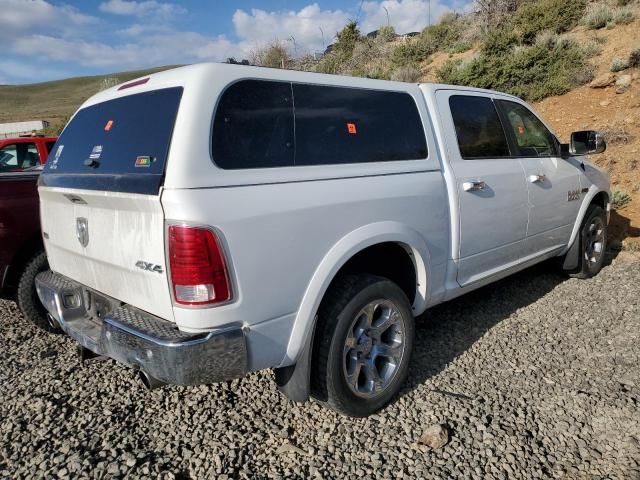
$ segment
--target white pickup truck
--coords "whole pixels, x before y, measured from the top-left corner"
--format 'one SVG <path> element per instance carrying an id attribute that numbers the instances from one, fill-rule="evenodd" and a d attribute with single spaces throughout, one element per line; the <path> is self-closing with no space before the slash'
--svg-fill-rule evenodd
<path id="1" fill-rule="evenodd" d="M 415 317 L 431 307 L 547 259 L 558 256 L 565 271 L 582 279 L 597 274 L 604 261 L 610 195 L 608 175 L 581 156 L 604 151 L 605 143 L 597 131 L 574 132 L 570 144 L 561 144 L 544 122 L 519 98 L 496 92 L 445 85 L 399 83 L 223 64 L 200 64 L 159 73 L 103 91 L 86 101 L 68 124 L 53 149 L 40 180 L 42 230 L 51 270 L 36 277 L 38 294 L 55 321 L 81 345 L 81 352 L 109 356 L 136 369 L 147 386 L 211 383 L 236 378 L 261 369 L 274 368 L 279 389 L 296 401 L 314 397 L 346 415 L 363 416 L 382 408 L 398 390 L 406 376 L 412 351 Z"/>

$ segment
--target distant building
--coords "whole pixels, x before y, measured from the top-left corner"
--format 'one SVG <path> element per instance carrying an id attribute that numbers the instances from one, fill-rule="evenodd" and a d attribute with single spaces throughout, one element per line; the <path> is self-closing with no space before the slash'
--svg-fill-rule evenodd
<path id="1" fill-rule="evenodd" d="M 379 33 L 379 30 L 375 30 L 366 34 L 366 38 L 370 39 L 374 39 L 378 37 Z"/>
<path id="2" fill-rule="evenodd" d="M 30 134 L 44 129 L 49 126 L 49 122 L 44 120 L 37 120 L 35 121 L 31 121 L 7 123 L 0 124 L 0 138 L 7 138 Z"/>

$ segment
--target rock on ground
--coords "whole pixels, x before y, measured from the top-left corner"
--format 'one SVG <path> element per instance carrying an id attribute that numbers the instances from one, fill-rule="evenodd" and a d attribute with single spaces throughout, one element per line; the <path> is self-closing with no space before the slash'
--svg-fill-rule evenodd
<path id="1" fill-rule="evenodd" d="M 315 403 L 293 404 L 278 393 L 269 371 L 231 382 L 201 387 L 167 387 L 146 393 L 130 370 L 111 361 L 78 364 L 73 340 L 40 332 L 23 320 L 13 303 L 0 301 L 0 478 L 219 478 L 324 478 L 621 479 L 640 479 L 640 263 L 617 262 L 589 281 L 564 279 L 544 264 L 429 311 L 417 321 L 417 341 L 409 378 L 397 399 L 383 411 L 366 419 L 343 418 Z M 434 424 L 446 425 L 450 442 L 435 451 L 417 442 L 425 429 Z"/>

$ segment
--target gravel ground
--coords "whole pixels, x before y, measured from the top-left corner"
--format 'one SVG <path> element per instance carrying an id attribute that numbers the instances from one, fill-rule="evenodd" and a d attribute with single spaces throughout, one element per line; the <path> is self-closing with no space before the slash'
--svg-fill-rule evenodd
<path id="1" fill-rule="evenodd" d="M 617 263 L 589 281 L 566 280 L 548 271 L 548 266 L 537 267 L 427 312 L 417 323 L 418 338 L 410 377 L 399 399 L 380 413 L 364 420 L 341 417 L 315 403 L 294 404 L 278 394 L 269 371 L 235 381 L 206 387 L 168 387 L 146 393 L 130 371 L 110 360 L 79 365 L 71 339 L 41 333 L 22 320 L 13 303 L 0 301 L 0 478 L 49 477 L 244 478 L 283 477 L 320 478 L 493 478 L 640 479 L 640 263 Z M 417 442 L 424 430 L 437 423 L 445 425 L 451 438 L 445 447 L 433 451 Z"/>

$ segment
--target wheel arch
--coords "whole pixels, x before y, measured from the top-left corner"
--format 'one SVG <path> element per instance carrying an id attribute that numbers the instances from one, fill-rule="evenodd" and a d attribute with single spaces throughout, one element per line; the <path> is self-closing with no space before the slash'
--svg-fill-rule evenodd
<path id="1" fill-rule="evenodd" d="M 571 236 L 565 253 L 574 245 L 583 220 L 590 205 L 595 204 L 602 207 L 607 214 L 607 221 L 609 213 L 608 207 L 610 198 L 609 192 L 598 188 L 594 185 L 589 190 L 584 198 L 574 224 Z"/>
<path id="2" fill-rule="evenodd" d="M 400 222 L 387 221 L 366 225 L 346 235 L 329 250 L 318 266 L 307 287 L 296 316 L 289 340 L 286 356 L 282 364 L 292 364 L 296 361 L 315 330 L 315 317 L 320 304 L 331 284 L 339 274 L 359 259 L 361 255 L 373 254 L 376 248 L 402 249 L 411 261 L 415 277 L 415 289 L 413 295 L 407 294 L 415 314 L 422 313 L 426 307 L 430 293 L 430 256 L 428 247 L 422 235 Z M 407 283 L 399 286 L 407 293 Z"/>
<path id="3" fill-rule="evenodd" d="M 24 242 L 14 255 L 9 265 L 3 282 L 1 286 L 3 290 L 14 290 L 17 286 L 22 269 L 33 255 L 40 251 L 44 251 L 44 245 L 42 239 L 39 234 Z"/>

